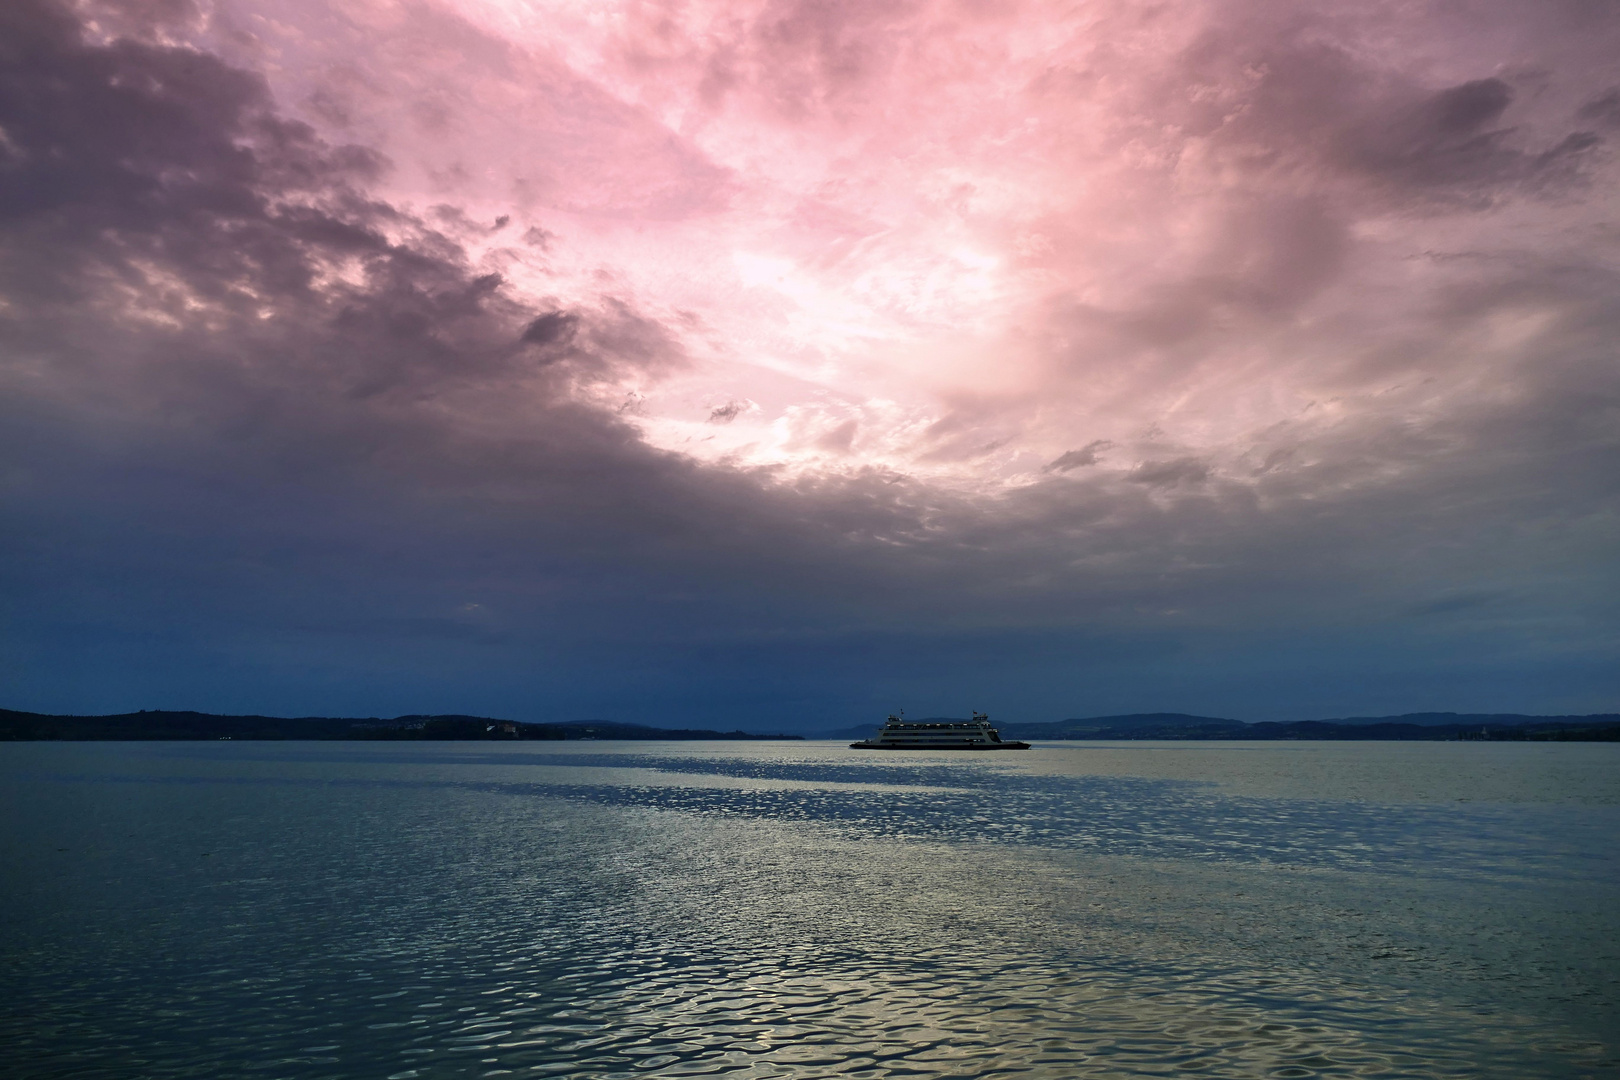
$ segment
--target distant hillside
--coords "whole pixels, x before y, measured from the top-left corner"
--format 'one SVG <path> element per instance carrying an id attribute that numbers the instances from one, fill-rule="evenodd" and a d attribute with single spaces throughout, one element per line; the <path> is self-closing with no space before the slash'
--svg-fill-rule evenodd
<path id="1" fill-rule="evenodd" d="M 1175 714 L 1136 714 L 1034 724 L 1007 723 L 1000 728 L 1004 736 L 1032 740 L 1125 740 L 1148 739 L 1233 740 L 1439 740 L 1472 739 L 1490 741 L 1544 740 L 1569 741 L 1620 741 L 1620 714 L 1596 714 L 1584 716 L 1531 716 L 1519 714 L 1476 714 L 1420 713 L 1386 717 L 1359 717 L 1333 720 L 1247 723 L 1232 720 Z"/>
<path id="2" fill-rule="evenodd" d="M 1247 727 L 1237 720 L 1173 713 L 1149 713 L 1116 715 L 1042 723 L 1005 723 L 999 728 L 1004 738 L 1059 740 L 1076 739 L 1129 739 L 1142 738 L 1187 739 L 1230 738 Z"/>
<path id="3" fill-rule="evenodd" d="M 390 719 L 366 718 L 233 716 L 184 711 L 157 710 L 102 716 L 61 716 L 0 709 L 0 741 L 51 740 L 67 741 L 240 740 L 631 740 L 798 740 L 798 735 L 767 735 L 687 729 L 666 729 L 601 721 L 537 724 L 463 715 L 408 715 Z"/>
<path id="4" fill-rule="evenodd" d="M 1235 720 L 1175 713 L 1117 715 L 1036 723 L 992 721 L 1004 738 L 1034 741 L 1199 740 L 1349 740 L 1620 741 L 1620 714 L 1543 716 L 1496 714 L 1417 713 L 1383 717 L 1357 717 L 1329 720 L 1247 723 Z M 851 740 L 872 735 L 883 725 L 875 723 L 824 733 L 818 737 Z"/>
<path id="5" fill-rule="evenodd" d="M 1394 717 L 1284 723 L 1250 724 L 1239 738 L 1317 740 L 1399 740 L 1422 741 L 1448 740 L 1483 741 L 1620 741 L 1620 714 L 1594 714 L 1582 716 L 1530 716 L 1519 714 L 1407 714 Z"/>
<path id="6" fill-rule="evenodd" d="M 1504 727 L 1553 724 L 1587 725 L 1596 722 L 1620 722 L 1620 714 L 1562 715 L 1534 716 L 1519 714 L 1463 714 L 1447 712 L 1404 713 L 1396 716 L 1331 718 L 1319 722 L 1353 726 L 1392 724 L 1414 725 L 1427 727 L 1444 726 Z"/>

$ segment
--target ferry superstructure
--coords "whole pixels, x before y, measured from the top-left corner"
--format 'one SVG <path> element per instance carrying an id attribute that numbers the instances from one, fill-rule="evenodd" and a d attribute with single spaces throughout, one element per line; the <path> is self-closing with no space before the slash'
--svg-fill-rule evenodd
<path id="1" fill-rule="evenodd" d="M 1030 749 L 1030 743 L 1012 740 L 1002 740 L 998 731 L 989 724 L 987 715 L 974 711 L 972 721 L 905 721 L 902 714 L 891 714 L 876 737 L 849 744 L 851 749 L 924 750 L 962 750 L 977 751 Z"/>

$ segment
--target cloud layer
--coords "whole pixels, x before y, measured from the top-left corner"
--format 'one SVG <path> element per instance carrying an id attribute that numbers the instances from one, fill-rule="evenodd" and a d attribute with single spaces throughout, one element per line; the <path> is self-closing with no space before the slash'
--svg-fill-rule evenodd
<path id="1" fill-rule="evenodd" d="M 844 723 L 874 709 L 997 709 L 1029 719 L 1159 708 L 1267 719 L 1413 708 L 1578 711 L 1618 707 L 1615 568 L 1620 382 L 1614 140 L 1620 133 L 1620 19 L 1602 5 L 1294 5 L 652 4 L 130 3 L 69 6 L 26 0 L 0 12 L 0 446 L 4 446 L 6 679 L 19 707 L 88 711 L 152 706 L 382 712 L 432 709 L 724 722 Z"/>

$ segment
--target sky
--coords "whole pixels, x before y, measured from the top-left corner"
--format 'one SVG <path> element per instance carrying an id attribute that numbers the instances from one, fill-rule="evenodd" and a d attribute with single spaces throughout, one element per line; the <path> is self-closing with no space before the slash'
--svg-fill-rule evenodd
<path id="1" fill-rule="evenodd" d="M 1427 711 L 1620 712 L 1620 9 L 1605 0 L 1379 2 L 892 0 L 410 0 L 8 0 L 0 20 L 0 707 L 81 714 L 150 708 L 363 716 L 432 712 L 795 731 L 980 709 L 1009 722 L 1169 710 L 1256 721 Z"/>

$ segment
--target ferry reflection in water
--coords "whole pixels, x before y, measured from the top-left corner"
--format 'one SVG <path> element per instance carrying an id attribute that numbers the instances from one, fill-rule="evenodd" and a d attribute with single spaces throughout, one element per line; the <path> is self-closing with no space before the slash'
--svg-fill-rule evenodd
<path id="1" fill-rule="evenodd" d="M 9 1076 L 566 1077 L 721 1075 L 740 1077 L 1216 1076 L 1573 1077 L 1614 1071 L 1618 747 L 1547 744 L 1243 744 L 1040 748 L 1018 755 L 852 754 L 843 744 L 238 744 L 14 744 L 0 748 L 5 830 L 0 1025 Z"/>

